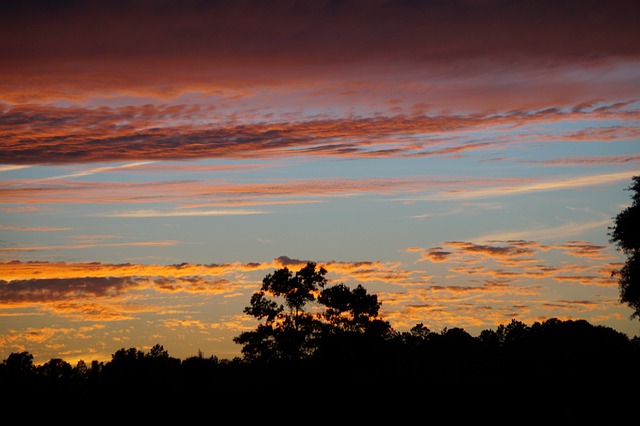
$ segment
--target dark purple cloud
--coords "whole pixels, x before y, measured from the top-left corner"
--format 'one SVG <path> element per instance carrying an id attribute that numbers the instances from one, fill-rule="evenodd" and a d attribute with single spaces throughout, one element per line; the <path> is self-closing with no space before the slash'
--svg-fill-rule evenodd
<path id="1" fill-rule="evenodd" d="M 635 1 L 616 0 L 602 1 L 593 0 L 477 1 L 460 0 L 438 1 L 357 0 L 349 1 L 206 1 L 192 0 L 170 1 L 73 1 L 53 2 L 43 1 L 4 1 L 1 10 L 0 27 L 5 40 L 10 36 L 11 43 L 2 43 L 0 54 L 26 61 L 69 61 L 80 56 L 89 61 L 108 60 L 113 62 L 167 58 L 174 60 L 204 56 L 223 63 L 240 58 L 243 64 L 277 63 L 289 66 L 302 63 L 318 65 L 360 61 L 405 60 L 419 62 L 491 57 L 517 61 L 525 57 L 561 61 L 615 56 L 638 57 L 640 4 Z"/>
<path id="2" fill-rule="evenodd" d="M 106 297 L 119 294 L 137 285 L 134 280 L 128 277 L 88 277 L 84 278 L 58 278 L 18 280 L 8 281 L 0 280 L 0 300 L 8 304 L 29 302 L 35 303 L 74 299 L 81 297 Z"/>
<path id="3" fill-rule="evenodd" d="M 86 91 L 130 90 L 151 86 L 160 91 L 171 91 L 182 85 L 221 85 L 243 87 L 249 82 L 271 84 L 295 80 L 333 79 L 346 76 L 359 80 L 364 76 L 387 75 L 392 70 L 422 75 L 426 72 L 450 76 L 472 75 L 484 70 L 493 74 L 496 67 L 536 69 L 567 65 L 594 65 L 613 60 L 637 60 L 640 56 L 639 3 L 631 0 L 538 0 L 516 1 L 505 0 L 477 1 L 460 0 L 438 1 L 359 0 L 347 1 L 208 1 L 192 0 L 170 1 L 16 1 L 3 1 L 0 11 L 0 72 L 3 76 L 0 88 L 7 98 L 27 103 L 50 91 L 72 97 Z"/>

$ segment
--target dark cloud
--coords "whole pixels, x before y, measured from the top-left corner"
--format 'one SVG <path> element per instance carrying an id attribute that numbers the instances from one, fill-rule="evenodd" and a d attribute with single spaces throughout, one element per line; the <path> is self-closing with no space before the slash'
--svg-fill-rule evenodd
<path id="1" fill-rule="evenodd" d="M 547 60 L 590 59 L 613 55 L 638 57 L 640 38 L 637 22 L 640 9 L 638 2 L 626 0 L 597 1 L 593 0 L 477 1 L 460 0 L 436 1 L 357 0 L 349 1 L 204 1 L 194 0 L 168 1 L 77 1 L 53 2 L 43 1 L 2 2 L 0 24 L 2 38 L 13 42 L 1 44 L 0 55 L 44 63 L 71 60 L 80 56 L 89 61 L 153 60 L 168 57 L 172 59 L 206 57 L 228 65 L 231 59 L 245 64 L 272 63 L 288 66 L 304 63 L 315 65 L 338 64 L 346 62 L 391 60 L 421 62 L 490 57 L 518 59 L 528 56 Z"/>
<path id="2" fill-rule="evenodd" d="M 138 285 L 130 277 L 87 277 L 85 278 L 64 278 L 16 280 L 8 281 L 0 280 L 0 299 L 9 304 L 27 302 L 31 303 L 48 302 L 79 298 L 80 297 L 105 297 L 119 294 L 129 288 Z"/>
<path id="3" fill-rule="evenodd" d="M 467 253 L 481 254 L 493 257 L 504 257 L 528 255 L 536 252 L 536 250 L 530 248 L 522 247 L 518 244 L 502 246 L 494 246 L 482 244 L 477 244 L 469 242 L 463 242 L 454 241 L 450 242 L 445 242 L 446 245 L 458 248 Z"/>
<path id="4" fill-rule="evenodd" d="M 423 256 L 429 259 L 434 262 L 443 262 L 449 259 L 449 258 L 453 253 L 449 251 L 445 251 L 440 247 L 436 247 L 426 250 Z"/>
<path id="5" fill-rule="evenodd" d="M 306 264 L 307 263 L 311 261 L 309 261 L 294 259 L 284 255 L 278 257 L 274 259 L 274 263 L 283 267 L 297 266 Z"/>
<path id="6" fill-rule="evenodd" d="M 531 0 L 521 1 L 499 0 L 400 1 L 392 0 L 312 1 L 279 0 L 273 1 L 56 1 L 3 1 L 0 10 L 0 74 L 0 91 L 4 102 L 33 103 L 35 98 L 71 100 L 91 95 L 99 97 L 115 93 L 126 96 L 144 91 L 144 96 L 167 97 L 200 90 L 209 93 L 219 87 L 245 89 L 257 85 L 270 87 L 287 82 L 416 80 L 431 77 L 469 81 L 483 73 L 499 83 L 489 99 L 497 99 L 512 91 L 513 75 L 503 78 L 503 72 L 551 76 L 553 69 L 590 67 L 640 59 L 639 2 L 627 0 Z M 525 83 L 535 93 L 534 84 Z M 631 80 L 627 93 L 634 88 Z"/>

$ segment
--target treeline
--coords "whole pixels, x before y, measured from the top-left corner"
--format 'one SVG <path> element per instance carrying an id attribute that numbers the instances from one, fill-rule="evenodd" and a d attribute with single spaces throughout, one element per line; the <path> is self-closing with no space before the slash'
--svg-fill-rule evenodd
<path id="1" fill-rule="evenodd" d="M 79 362 L 74 367 L 60 358 L 35 366 L 30 352 L 11 353 L 0 365 L 0 400 L 10 407 L 26 402 L 48 403 L 50 413 L 73 402 L 75 409 L 100 406 L 102 416 L 123 412 L 125 407 L 147 416 L 156 413 L 158 421 L 166 421 L 164 414 L 234 412 L 261 422 L 264 410 L 283 409 L 294 419 L 337 421 L 350 412 L 351 420 L 381 422 L 383 415 L 392 416 L 385 423 L 397 423 L 400 415 L 410 422 L 423 415 L 461 421 L 526 415 L 525 423 L 547 421 L 550 415 L 559 421 L 624 420 L 637 404 L 637 393 L 632 391 L 640 382 L 640 337 L 632 338 L 609 327 L 595 326 L 584 320 L 561 320 L 554 318 L 528 325 L 516 320 L 473 336 L 459 326 L 434 332 L 420 322 L 408 331 L 398 332 L 379 316 L 381 302 L 360 285 L 352 289 L 343 284 L 327 285 L 326 270 L 311 262 L 294 273 L 285 267 L 265 276 L 260 290 L 254 293 L 244 312 L 259 321 L 256 329 L 236 336 L 233 342 L 242 345 L 241 356 L 230 360 L 198 354 L 183 360 L 173 357 L 158 343 L 148 353 L 134 347 L 117 350 L 109 362 Z"/>
<path id="2" fill-rule="evenodd" d="M 205 357 L 200 353 L 182 360 L 173 357 L 158 343 L 148 353 L 135 348 L 119 349 L 109 362 L 79 362 L 73 366 L 61 359 L 53 359 L 41 365 L 35 365 L 29 352 L 12 353 L 0 365 L 0 383 L 4 400 L 11 396 L 23 399 L 70 401 L 77 403 L 118 399 L 119 405 L 145 394 L 157 402 L 173 404 L 205 400 L 223 407 L 239 398 L 252 405 L 281 398 L 296 400 L 313 388 L 314 394 L 337 395 L 391 401 L 439 401 L 440 406 L 448 401 L 469 397 L 488 403 L 492 394 L 496 402 L 513 408 L 520 398 L 542 398 L 546 405 L 578 397 L 582 404 L 590 401 L 600 408 L 622 403 L 622 390 L 637 384 L 640 376 L 640 341 L 607 327 L 590 325 L 587 321 L 550 319 L 530 326 L 515 320 L 494 330 L 484 330 L 476 338 L 461 328 L 452 328 L 436 333 L 419 323 L 408 332 L 395 333 L 383 339 L 378 335 L 356 333 L 322 340 L 313 356 L 296 360 L 249 360 L 245 358 L 219 359 L 215 356 Z"/>

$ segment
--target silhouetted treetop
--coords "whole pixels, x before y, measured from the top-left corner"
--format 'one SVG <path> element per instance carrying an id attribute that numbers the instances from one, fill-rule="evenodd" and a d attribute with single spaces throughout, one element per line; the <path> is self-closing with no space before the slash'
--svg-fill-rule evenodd
<path id="1" fill-rule="evenodd" d="M 609 228 L 610 242 L 615 243 L 618 249 L 622 251 L 626 256 L 626 260 L 624 265 L 621 269 L 613 271 L 612 275 L 618 276 L 620 295 L 620 302 L 625 303 L 633 309 L 632 317 L 640 317 L 640 175 L 632 178 L 632 184 L 626 189 L 634 192 L 631 197 L 632 201 L 632 205 L 624 209 L 614 218 L 614 226 Z"/>
<path id="2" fill-rule="evenodd" d="M 353 290 L 342 283 L 327 287 L 326 270 L 309 261 L 306 266 L 294 273 L 286 267 L 275 271 L 264 278 L 260 290 L 252 295 L 250 305 L 244 308 L 243 312 L 265 322 L 259 324 L 254 331 L 245 332 L 234 338 L 234 342 L 243 345 L 242 352 L 248 361 L 268 361 L 299 360 L 312 357 L 322 345 L 327 345 L 329 336 L 347 333 L 362 333 L 383 335 L 390 334 L 391 330 L 390 324 L 378 318 L 380 306 L 376 295 L 367 294 L 366 288 L 359 285 Z"/>

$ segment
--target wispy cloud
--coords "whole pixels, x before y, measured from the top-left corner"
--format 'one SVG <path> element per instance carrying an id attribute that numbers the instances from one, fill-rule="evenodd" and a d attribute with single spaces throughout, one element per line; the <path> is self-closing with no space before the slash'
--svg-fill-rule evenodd
<path id="1" fill-rule="evenodd" d="M 181 180 L 146 182 L 82 182 L 60 181 L 55 184 L 44 182 L 31 184 L 29 180 L 25 181 L 11 182 L 4 188 L 0 187 L 0 195 L 5 203 L 28 203 L 32 204 L 51 203 L 126 203 L 181 202 L 184 207 L 191 205 L 203 205 L 218 203 L 229 207 L 238 201 L 265 204 L 284 202 L 291 202 L 292 197 L 306 198 L 313 197 L 336 197 L 367 193 L 390 194 L 413 192 L 442 184 L 441 180 L 426 176 L 398 178 L 343 178 L 291 179 L 264 180 L 254 183 L 231 182 L 221 179 Z M 499 182 L 511 182 L 500 178 Z"/>
<path id="2" fill-rule="evenodd" d="M 505 129 L 535 124 L 574 120 L 588 122 L 617 119 L 624 123 L 636 121 L 640 112 L 627 104 L 619 105 L 608 104 L 600 108 L 577 110 L 555 108 L 507 111 L 501 114 L 489 113 L 442 113 L 430 115 L 378 114 L 374 116 L 330 118 L 310 118 L 303 115 L 295 115 L 280 121 L 255 121 L 238 114 L 234 119 L 205 125 L 200 117 L 194 118 L 189 106 L 181 105 L 173 107 L 148 105 L 137 107 L 109 108 L 33 106 L 17 106 L 0 112 L 0 124 L 4 116 L 5 126 L 0 125 L 0 163 L 23 165 L 32 164 L 55 164 L 133 161 L 133 164 L 94 168 L 48 179 L 74 178 L 129 167 L 143 167 L 151 162 L 215 158 L 222 159 L 267 159 L 289 157 L 314 157 L 365 158 L 395 157 L 458 156 L 478 151 L 489 151 L 514 142 L 512 134 L 507 142 L 504 136 Z M 478 140 L 477 133 L 481 131 L 495 136 Z M 523 143 L 530 142 L 531 135 L 519 135 Z M 549 138 L 543 134 L 535 134 L 534 140 Z M 563 140 L 564 136 L 556 133 L 553 138 Z"/>
<path id="3" fill-rule="evenodd" d="M 145 241 L 143 242 L 133 242 L 111 243 L 80 244 L 58 245 L 29 245 L 13 247 L 0 247 L 0 252 L 14 252 L 37 251 L 66 250 L 79 250 L 100 247 L 113 247 L 136 246 L 172 246 L 180 243 L 177 241 Z"/>
<path id="4" fill-rule="evenodd" d="M 107 217 L 136 218 L 167 217 L 182 217 L 215 216 L 234 216 L 264 214 L 269 214 L 270 212 L 251 210 L 190 210 L 168 211 L 144 210 L 134 210 L 136 211 L 121 212 L 102 214 L 98 216 Z"/>
<path id="5" fill-rule="evenodd" d="M 623 164 L 636 163 L 640 162 L 640 155 L 630 155 L 626 156 L 621 155 L 617 156 L 580 156 L 556 158 L 545 160 L 519 160 L 523 163 L 541 165 L 556 166 L 560 165 L 579 166 L 599 165 L 618 164 Z"/>
<path id="6" fill-rule="evenodd" d="M 427 200 L 461 200 L 500 197 L 505 196 L 539 192 L 562 190 L 584 187 L 605 185 L 617 182 L 628 181 L 638 172 L 635 170 L 624 171 L 604 174 L 583 176 L 574 178 L 557 179 L 553 181 L 540 181 L 518 185 L 502 186 L 498 186 L 476 189 L 457 189 L 454 191 L 442 192 L 438 194 L 421 197 L 414 199 Z"/>
<path id="7" fill-rule="evenodd" d="M 32 167 L 28 165 L 0 165 L 0 172 L 2 172 L 16 170 Z"/>
<path id="8" fill-rule="evenodd" d="M 555 227 L 546 227 L 523 230 L 500 232 L 483 235 L 472 239 L 477 242 L 483 242 L 501 240 L 550 240 L 567 239 L 594 229 L 606 229 L 606 227 L 612 225 L 612 219 L 605 219 L 601 220 L 582 223 L 575 223 L 571 222 Z"/>
<path id="9" fill-rule="evenodd" d="M 45 232 L 49 232 L 66 231 L 71 230 L 74 228 L 64 227 L 26 227 L 6 225 L 0 225 L 0 229 L 19 231 L 26 231 Z"/>
<path id="10" fill-rule="evenodd" d="M 61 179 L 69 179 L 81 177 L 90 176 L 99 173 L 109 172 L 122 169 L 133 168 L 139 167 L 144 165 L 153 163 L 153 161 L 143 161 L 141 162 L 130 163 L 126 164 L 113 166 L 107 166 L 88 169 L 69 174 L 50 177 L 39 179 L 39 181 L 45 181 Z"/>
<path id="11" fill-rule="evenodd" d="M 279 200 L 272 199 L 268 200 L 264 200 L 256 199 L 252 200 L 246 199 L 224 199 L 216 202 L 204 202 L 188 204 L 182 204 L 178 206 L 181 209 L 187 209 L 207 207 L 217 207 L 224 206 L 229 207 L 266 205 L 270 206 L 281 205 L 314 204 L 321 203 L 325 203 L 327 200 L 311 199 L 301 199 Z"/>

